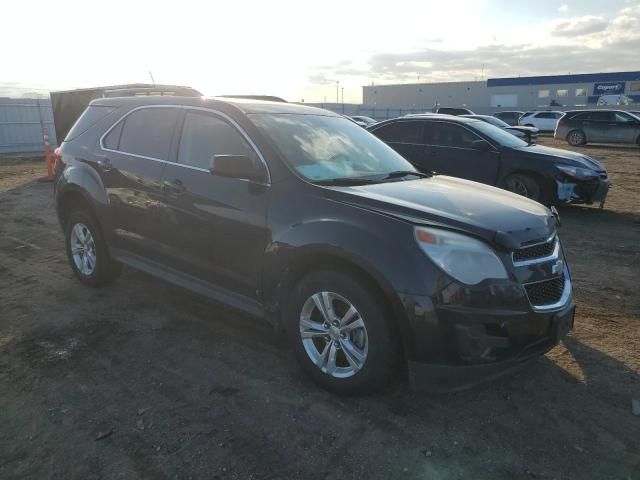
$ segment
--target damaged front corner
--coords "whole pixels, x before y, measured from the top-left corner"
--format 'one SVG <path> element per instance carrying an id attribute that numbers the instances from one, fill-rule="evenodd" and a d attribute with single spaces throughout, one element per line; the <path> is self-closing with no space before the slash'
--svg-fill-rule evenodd
<path id="1" fill-rule="evenodd" d="M 557 196 L 560 201 L 565 201 L 569 202 L 578 197 L 575 192 L 576 183 L 563 182 L 556 179 L 557 187 Z"/>

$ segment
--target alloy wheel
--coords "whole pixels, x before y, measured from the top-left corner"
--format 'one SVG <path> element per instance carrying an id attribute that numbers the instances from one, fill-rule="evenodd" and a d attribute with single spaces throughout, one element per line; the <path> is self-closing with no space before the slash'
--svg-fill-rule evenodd
<path id="1" fill-rule="evenodd" d="M 584 141 L 584 136 L 581 132 L 575 131 L 574 131 L 570 133 L 569 138 L 569 143 L 572 145 L 576 145 L 574 146 L 581 145 Z"/>
<path id="2" fill-rule="evenodd" d="M 361 315 L 351 302 L 337 293 L 324 291 L 313 294 L 305 302 L 300 313 L 299 324 L 299 333 L 305 350 L 309 358 L 322 372 L 335 378 L 345 378 L 353 376 L 362 369 L 367 359 L 368 349 L 368 338 L 365 323 Z"/>
<path id="3" fill-rule="evenodd" d="M 508 190 L 514 193 L 527 197 L 529 197 L 529 192 L 527 186 L 523 181 L 518 178 L 512 178 L 507 180 L 507 186 Z"/>
<path id="4" fill-rule="evenodd" d="M 76 268 L 84 275 L 89 276 L 94 272 L 96 264 L 96 254 L 94 238 L 88 227 L 82 223 L 76 223 L 71 231 L 70 242 L 71 254 Z"/>

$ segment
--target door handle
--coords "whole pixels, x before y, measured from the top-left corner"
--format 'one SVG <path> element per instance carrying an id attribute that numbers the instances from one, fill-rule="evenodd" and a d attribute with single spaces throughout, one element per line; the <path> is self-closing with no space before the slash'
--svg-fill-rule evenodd
<path id="1" fill-rule="evenodd" d="M 167 181 L 163 181 L 163 190 L 168 193 L 172 195 L 177 196 L 184 194 L 186 190 L 186 188 L 183 183 L 180 179 L 176 179 L 171 182 Z"/>
<path id="2" fill-rule="evenodd" d="M 112 165 L 109 159 L 107 158 L 102 158 L 97 161 L 98 166 L 104 171 L 106 172 L 111 170 L 112 169 Z"/>

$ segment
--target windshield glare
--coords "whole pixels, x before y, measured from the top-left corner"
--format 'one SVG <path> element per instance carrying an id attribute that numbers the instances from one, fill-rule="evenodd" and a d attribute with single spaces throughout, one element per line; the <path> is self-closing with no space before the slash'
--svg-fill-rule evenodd
<path id="1" fill-rule="evenodd" d="M 479 131 L 502 146 L 514 148 L 525 147 L 529 145 L 528 143 L 520 139 L 507 131 L 483 121 L 473 122 L 473 126 Z"/>
<path id="2" fill-rule="evenodd" d="M 289 165 L 299 174 L 310 181 L 323 181 L 347 178 L 351 179 L 382 175 L 401 170 L 416 171 L 413 166 L 387 145 L 361 127 L 342 117 L 300 114 L 251 114 L 250 118 L 261 131 L 270 139 Z"/>

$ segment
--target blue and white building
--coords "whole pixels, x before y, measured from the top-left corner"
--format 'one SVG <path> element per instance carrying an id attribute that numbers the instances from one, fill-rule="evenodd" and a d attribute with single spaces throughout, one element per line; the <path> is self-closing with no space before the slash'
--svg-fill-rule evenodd
<path id="1" fill-rule="evenodd" d="M 524 110 L 544 108 L 556 108 L 565 109 L 577 107 L 595 106 L 602 95 L 623 95 L 631 100 L 632 104 L 624 108 L 633 109 L 640 109 L 640 70 L 639 71 L 617 72 L 544 76 L 493 78 L 481 81 L 401 84 L 391 85 L 375 85 L 363 87 L 363 105 L 378 109 L 391 108 L 418 109 L 430 110 L 438 106 L 464 106 L 480 113 L 487 113 L 499 110 Z"/>

